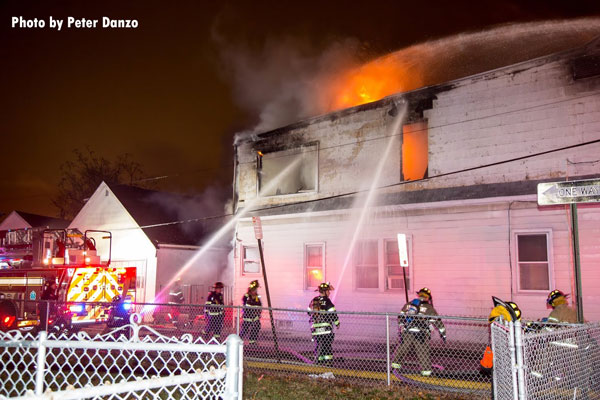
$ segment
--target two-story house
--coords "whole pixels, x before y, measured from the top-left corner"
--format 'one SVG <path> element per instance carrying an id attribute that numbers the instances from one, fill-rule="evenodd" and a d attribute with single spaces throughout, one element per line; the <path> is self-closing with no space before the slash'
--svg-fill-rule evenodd
<path id="1" fill-rule="evenodd" d="M 264 257 L 274 307 L 305 308 L 320 281 L 330 281 L 335 287 L 333 294 L 337 309 L 357 311 L 399 311 L 408 296 L 423 286 L 431 288 L 435 305 L 442 314 L 481 316 L 489 314 L 492 295 L 517 302 L 528 320 L 547 316 L 546 295 L 556 288 L 572 294 L 575 286 L 569 206 L 542 207 L 537 204 L 537 183 L 600 178 L 600 41 L 587 46 L 393 96 L 372 103 L 323 115 L 258 135 L 238 136 L 235 147 L 234 206 L 240 219 L 235 229 L 235 300 L 241 298 L 249 282 L 262 276 L 251 216 L 261 216 L 264 239 Z M 584 313 L 587 320 L 600 320 L 600 204 L 579 205 L 579 228 Z M 406 246 L 408 267 L 402 266 L 398 236 Z"/>

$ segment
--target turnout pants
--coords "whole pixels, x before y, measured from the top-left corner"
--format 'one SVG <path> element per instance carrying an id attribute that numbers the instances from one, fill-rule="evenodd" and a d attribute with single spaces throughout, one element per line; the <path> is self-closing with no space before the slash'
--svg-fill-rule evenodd
<path id="1" fill-rule="evenodd" d="M 328 361 L 333 359 L 333 354 L 332 345 L 334 338 L 335 334 L 333 332 L 325 334 L 317 335 L 312 335 L 315 342 L 315 355 L 317 362 L 323 362 Z"/>
<path id="2" fill-rule="evenodd" d="M 402 364 L 403 360 L 410 351 L 414 349 L 420 364 L 422 371 L 431 371 L 432 367 L 430 356 L 429 340 L 424 334 L 413 334 L 409 332 L 403 335 L 403 340 L 399 347 L 395 358 L 394 363 Z"/>
<path id="3" fill-rule="evenodd" d="M 243 339 L 248 338 L 249 340 L 249 344 L 254 344 L 257 340 L 261 325 L 260 320 L 251 320 L 243 319 L 242 325 L 240 333 L 240 337 Z"/>
<path id="4" fill-rule="evenodd" d="M 209 315 L 209 317 L 206 328 L 206 333 L 213 336 L 215 338 L 219 339 L 220 337 L 224 321 L 224 314 L 218 314 L 216 315 Z"/>

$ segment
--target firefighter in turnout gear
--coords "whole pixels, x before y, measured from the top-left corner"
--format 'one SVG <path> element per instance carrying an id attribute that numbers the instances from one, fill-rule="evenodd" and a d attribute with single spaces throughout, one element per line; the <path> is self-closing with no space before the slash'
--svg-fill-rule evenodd
<path id="1" fill-rule="evenodd" d="M 56 314 L 57 305 L 56 302 L 58 298 L 56 279 L 54 278 L 47 278 L 46 280 L 44 289 L 40 298 L 42 302 L 38 304 L 38 309 L 40 318 L 39 329 L 48 331 L 48 323 L 49 319 Z"/>
<path id="2" fill-rule="evenodd" d="M 242 339 L 249 338 L 249 344 L 254 344 L 257 340 L 261 325 L 260 319 L 262 312 L 262 304 L 260 296 L 256 293 L 259 286 L 259 281 L 255 280 L 250 283 L 246 294 L 242 297 L 243 311 L 242 318 L 243 320 L 240 335 Z"/>
<path id="3" fill-rule="evenodd" d="M 181 284 L 181 278 L 178 278 L 175 282 L 171 287 L 169 293 L 169 304 L 173 304 L 170 314 L 171 316 L 171 322 L 176 326 L 178 326 L 180 317 L 182 312 L 182 308 L 181 306 L 185 301 L 184 293 Z"/>
<path id="4" fill-rule="evenodd" d="M 521 319 L 521 311 L 516 303 L 512 302 L 505 302 L 493 296 L 492 297 L 494 307 L 491 312 L 488 318 L 490 325 L 499 318 L 501 317 L 506 321 L 515 321 Z M 490 346 L 487 346 L 484 352 L 484 354 L 480 362 L 484 374 L 491 374 L 493 367 L 493 353 Z"/>
<path id="5" fill-rule="evenodd" d="M 559 290 L 554 290 L 548 294 L 547 303 L 553 309 L 547 319 L 547 322 L 554 323 L 576 323 L 578 322 L 576 310 L 568 306 L 567 301 L 568 296 Z"/>
<path id="6" fill-rule="evenodd" d="M 401 369 L 401 364 L 405 356 L 414 348 L 420 364 L 421 370 L 421 375 L 429 377 L 432 373 L 432 365 L 430 357 L 430 348 L 429 344 L 431 337 L 431 325 L 435 326 L 444 342 L 446 341 L 446 329 L 441 319 L 433 318 L 429 318 L 426 316 L 438 316 L 437 312 L 431 303 L 432 299 L 431 291 L 427 288 L 423 288 L 417 292 L 419 297 L 404 305 L 398 319 L 399 325 L 400 343 L 392 368 Z"/>
<path id="7" fill-rule="evenodd" d="M 333 325 L 339 328 L 340 324 L 335 307 L 329 298 L 330 291 L 334 289 L 330 282 L 319 284 L 319 296 L 313 298 L 308 308 L 310 316 L 312 339 L 315 343 L 315 355 L 317 363 L 329 363 L 333 358 L 333 353 L 332 346 L 334 339 Z"/>
<path id="8" fill-rule="evenodd" d="M 209 294 L 205 303 L 205 313 L 207 321 L 206 326 L 205 333 L 212 336 L 219 341 L 224 321 L 224 310 L 223 290 L 224 286 L 222 282 L 216 282 L 212 290 Z"/>

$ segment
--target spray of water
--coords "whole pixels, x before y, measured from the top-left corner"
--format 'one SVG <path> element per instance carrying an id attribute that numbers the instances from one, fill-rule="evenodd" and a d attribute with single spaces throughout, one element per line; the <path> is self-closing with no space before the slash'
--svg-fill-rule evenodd
<path id="1" fill-rule="evenodd" d="M 260 190 L 259 195 L 247 202 L 244 208 L 215 233 L 210 238 L 187 262 L 159 293 L 155 296 L 155 300 L 162 298 L 163 293 L 175 283 L 194 263 L 200 259 L 217 243 L 229 232 L 230 232 L 238 221 L 252 211 L 259 200 L 260 200 L 263 193 L 271 193 L 276 186 L 291 172 L 295 170 L 298 165 L 303 159 L 298 157 L 277 175 L 266 185 Z"/>
<path id="2" fill-rule="evenodd" d="M 406 113 L 406 104 L 402 104 L 396 118 L 393 122 L 389 134 L 389 138 L 386 149 L 377 166 L 369 189 L 359 210 L 358 220 L 355 225 L 355 229 L 347 251 L 344 263 L 335 286 L 338 290 L 333 293 L 332 300 L 335 301 L 344 276 L 353 254 L 356 243 L 361 232 L 366 218 L 368 214 L 376 194 L 379 183 L 383 170 L 393 146 L 394 140 L 399 129 L 401 129 Z"/>

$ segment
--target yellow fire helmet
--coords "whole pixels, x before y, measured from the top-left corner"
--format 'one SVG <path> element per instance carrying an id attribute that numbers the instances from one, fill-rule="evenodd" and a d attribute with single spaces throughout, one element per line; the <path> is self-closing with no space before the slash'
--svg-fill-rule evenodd
<path id="1" fill-rule="evenodd" d="M 249 287 L 250 290 L 254 289 L 258 289 L 256 288 L 260 287 L 258 280 L 254 280 L 250 282 Z"/>
<path id="2" fill-rule="evenodd" d="M 334 288 L 329 282 L 325 282 L 320 284 L 317 290 L 321 293 L 323 293 L 329 290 L 334 290 Z"/>
<path id="3" fill-rule="evenodd" d="M 552 290 L 554 291 L 550 292 L 547 298 L 547 302 L 550 306 L 555 307 L 561 304 L 566 304 L 566 299 L 568 295 L 559 290 Z"/>
<path id="4" fill-rule="evenodd" d="M 492 297 L 494 305 L 494 307 L 492 310 L 488 319 L 490 323 L 497 319 L 497 318 L 501 316 L 507 321 L 521 320 L 521 311 L 516 303 L 512 302 L 505 302 L 495 297 Z"/>

